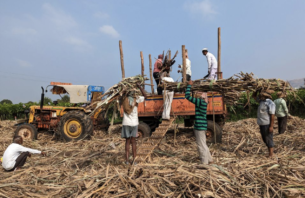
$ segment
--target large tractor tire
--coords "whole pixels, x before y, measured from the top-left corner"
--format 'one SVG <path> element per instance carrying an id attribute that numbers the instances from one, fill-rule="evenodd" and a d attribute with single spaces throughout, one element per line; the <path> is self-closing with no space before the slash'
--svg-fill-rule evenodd
<path id="1" fill-rule="evenodd" d="M 215 134 L 216 136 L 216 143 L 221 143 L 222 141 L 222 130 L 220 126 L 215 122 L 215 132 L 214 129 L 214 125 L 213 121 L 209 120 L 208 119 L 207 132 L 206 131 L 207 140 L 208 140 L 214 143 L 215 143 Z"/>
<path id="2" fill-rule="evenodd" d="M 138 136 L 139 138 L 146 137 L 150 137 L 151 135 L 151 129 L 148 124 L 144 123 L 145 122 L 140 122 L 138 126 Z"/>
<path id="3" fill-rule="evenodd" d="M 37 139 L 37 133 L 38 133 L 36 128 L 33 125 L 25 123 L 26 124 L 23 124 L 19 125 L 15 131 L 15 136 L 21 136 L 23 139 L 23 141 L 31 141 Z"/>
<path id="4" fill-rule="evenodd" d="M 60 119 L 59 126 L 59 131 L 61 135 L 66 141 L 79 140 L 83 139 L 89 136 L 93 133 L 93 123 L 90 117 L 85 114 L 84 112 L 78 111 L 69 111 Z"/>

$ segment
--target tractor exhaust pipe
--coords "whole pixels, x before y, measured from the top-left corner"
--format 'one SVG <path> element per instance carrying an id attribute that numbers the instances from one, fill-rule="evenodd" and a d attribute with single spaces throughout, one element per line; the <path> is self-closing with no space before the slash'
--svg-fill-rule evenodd
<path id="1" fill-rule="evenodd" d="M 42 91 L 40 105 L 40 109 L 42 112 L 44 101 L 44 89 L 45 88 L 41 87 Z"/>

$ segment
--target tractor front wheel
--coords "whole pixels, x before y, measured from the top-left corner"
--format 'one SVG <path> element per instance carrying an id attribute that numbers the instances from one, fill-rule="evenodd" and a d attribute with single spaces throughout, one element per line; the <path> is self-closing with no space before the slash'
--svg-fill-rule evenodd
<path id="1" fill-rule="evenodd" d="M 84 112 L 78 111 L 70 111 L 65 114 L 61 119 L 59 123 L 59 130 L 61 135 L 66 141 L 79 140 L 83 139 L 89 136 L 93 133 L 93 125 L 92 121 L 89 116 L 87 116 Z"/>
<path id="2" fill-rule="evenodd" d="M 27 124 L 23 124 L 19 125 L 15 131 L 15 136 L 21 136 L 23 139 L 23 141 L 31 141 L 37 139 L 37 132 L 38 134 L 36 127 L 30 124 L 25 123 Z"/>

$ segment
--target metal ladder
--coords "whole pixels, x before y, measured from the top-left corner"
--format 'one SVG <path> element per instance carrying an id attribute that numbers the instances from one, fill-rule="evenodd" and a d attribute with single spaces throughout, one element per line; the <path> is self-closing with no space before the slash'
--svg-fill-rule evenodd
<path id="1" fill-rule="evenodd" d="M 136 161 L 140 162 L 144 162 L 152 153 L 162 140 L 168 130 L 172 124 L 176 117 L 172 117 L 168 120 L 162 120 L 162 122 L 156 130 L 152 133 L 151 137 L 148 138 L 143 140 L 142 144 L 138 147 L 137 152 L 137 156 Z"/>

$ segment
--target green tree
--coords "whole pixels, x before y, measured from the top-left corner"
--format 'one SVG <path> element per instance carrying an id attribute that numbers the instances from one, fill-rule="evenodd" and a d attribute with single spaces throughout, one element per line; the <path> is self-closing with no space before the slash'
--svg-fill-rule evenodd
<path id="1" fill-rule="evenodd" d="M 64 95 L 61 99 L 60 101 L 65 103 L 69 103 L 70 102 L 70 98 L 69 95 Z"/>
<path id="2" fill-rule="evenodd" d="M 47 97 L 45 97 L 44 100 L 43 104 L 46 105 L 53 105 L 53 102 L 51 98 Z M 39 105 L 40 103 L 42 101 L 39 101 Z"/>
<path id="3" fill-rule="evenodd" d="M 5 99 L 1 101 L 0 104 L 13 104 L 11 100 L 7 99 Z"/>

